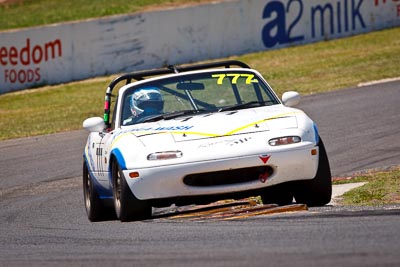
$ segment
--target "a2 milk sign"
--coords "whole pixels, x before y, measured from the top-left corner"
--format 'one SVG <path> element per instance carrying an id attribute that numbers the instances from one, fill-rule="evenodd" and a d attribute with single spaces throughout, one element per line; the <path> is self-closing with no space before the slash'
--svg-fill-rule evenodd
<path id="1" fill-rule="evenodd" d="M 398 2 L 397 9 L 397 17 L 400 17 L 400 0 L 347 0 L 325 1 L 293 0 L 288 1 L 268 1 L 263 11 L 262 17 L 266 22 L 262 32 L 262 39 L 265 46 L 271 48 L 277 45 L 292 44 L 306 40 L 306 42 L 317 40 L 326 39 L 352 32 L 361 32 L 367 27 L 367 23 L 370 18 L 370 13 L 361 11 L 367 1 L 374 1 L 375 9 L 390 2 Z"/>

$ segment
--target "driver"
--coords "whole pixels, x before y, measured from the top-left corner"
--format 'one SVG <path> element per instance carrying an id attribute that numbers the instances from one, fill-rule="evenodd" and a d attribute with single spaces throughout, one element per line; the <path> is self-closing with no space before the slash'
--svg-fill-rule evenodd
<path id="1" fill-rule="evenodd" d="M 131 97 L 130 102 L 130 107 L 132 115 L 129 122 L 137 122 L 141 119 L 148 116 L 161 114 L 163 113 L 164 101 L 162 96 L 158 88 L 154 87 L 148 87 L 146 88 L 142 88 L 134 92 Z"/>

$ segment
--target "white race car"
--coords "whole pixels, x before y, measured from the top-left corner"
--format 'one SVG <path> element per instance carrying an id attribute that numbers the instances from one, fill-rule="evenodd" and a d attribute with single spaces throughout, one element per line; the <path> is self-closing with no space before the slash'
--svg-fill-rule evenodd
<path id="1" fill-rule="evenodd" d="M 126 74 L 113 80 L 106 91 L 104 118 L 95 117 L 84 120 L 83 127 L 90 132 L 84 151 L 83 174 L 83 187 L 86 211 L 90 221 L 100 221 L 115 216 L 122 221 L 140 220 L 151 217 L 153 207 L 167 207 L 171 205 L 205 204 L 224 199 L 237 199 L 260 195 L 263 203 L 290 204 L 294 200 L 312 206 L 321 206 L 330 202 L 332 189 L 330 167 L 325 149 L 314 122 L 302 111 L 291 107 L 299 103 L 300 95 L 295 92 L 284 92 L 281 101 L 261 75 L 241 61 L 224 61 L 220 62 L 182 67 L 171 66 L 167 68 Z M 115 99 L 112 90 L 119 91 Z"/>

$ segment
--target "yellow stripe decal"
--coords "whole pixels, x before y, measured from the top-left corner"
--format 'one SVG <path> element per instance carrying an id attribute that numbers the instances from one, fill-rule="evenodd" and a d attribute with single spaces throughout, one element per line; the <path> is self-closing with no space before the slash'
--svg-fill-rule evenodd
<path id="1" fill-rule="evenodd" d="M 254 122 L 251 123 L 238 128 L 226 133 L 225 135 L 231 135 L 238 132 L 242 130 L 253 126 L 257 124 L 262 123 L 266 121 L 275 119 L 280 118 L 286 117 L 290 115 L 296 114 L 301 112 L 290 112 L 288 113 L 281 114 L 267 118 Z"/>

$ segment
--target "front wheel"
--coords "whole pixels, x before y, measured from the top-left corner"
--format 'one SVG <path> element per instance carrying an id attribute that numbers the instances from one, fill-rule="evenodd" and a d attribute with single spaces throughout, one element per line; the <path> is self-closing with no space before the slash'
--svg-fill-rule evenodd
<path id="1" fill-rule="evenodd" d="M 293 195 L 290 189 L 290 187 L 288 183 L 283 183 L 285 184 L 280 184 L 268 187 L 264 189 L 261 195 L 261 197 L 263 204 L 276 204 L 280 206 L 288 205 L 292 203 L 293 199 Z"/>
<path id="2" fill-rule="evenodd" d="M 318 144 L 319 148 L 319 160 L 318 167 L 316 175 L 313 179 L 309 180 L 299 181 L 293 183 L 293 192 L 297 203 L 303 203 L 309 206 L 323 206 L 327 204 L 331 201 L 332 189 L 332 184 L 330 167 L 329 162 L 325 148 L 323 143 L 321 139 Z"/>
<path id="3" fill-rule="evenodd" d="M 112 165 L 113 191 L 113 195 L 115 211 L 118 218 L 123 222 L 138 220 L 142 220 L 151 217 L 152 207 L 146 202 L 138 199 L 133 195 L 118 163 L 115 160 Z"/>

